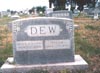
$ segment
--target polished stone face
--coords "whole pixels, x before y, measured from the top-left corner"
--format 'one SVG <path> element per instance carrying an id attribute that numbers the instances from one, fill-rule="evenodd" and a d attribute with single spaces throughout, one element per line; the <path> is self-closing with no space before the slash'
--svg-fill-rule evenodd
<path id="1" fill-rule="evenodd" d="M 69 62 L 73 62 L 74 60 L 74 40 L 73 33 L 74 35 L 73 28 L 73 21 L 70 19 L 66 19 L 51 17 L 39 17 L 35 18 L 29 18 L 17 20 L 12 22 L 13 34 L 13 47 L 14 59 L 16 64 L 22 64 L 26 65 L 35 64 L 45 64 L 52 63 Z"/>
<path id="2" fill-rule="evenodd" d="M 63 10 L 58 10 L 60 11 L 55 11 L 50 13 L 45 16 L 49 17 L 53 17 L 64 18 L 68 18 L 72 19 L 73 18 L 72 13 L 71 11 Z"/>

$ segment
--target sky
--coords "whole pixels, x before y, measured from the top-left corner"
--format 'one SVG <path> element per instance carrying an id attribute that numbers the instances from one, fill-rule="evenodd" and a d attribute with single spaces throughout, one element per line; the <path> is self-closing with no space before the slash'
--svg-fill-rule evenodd
<path id="1" fill-rule="evenodd" d="M 0 11 L 6 11 L 7 9 L 19 11 L 27 9 L 31 9 L 34 5 L 34 7 L 39 6 L 45 6 L 49 7 L 49 1 L 47 0 L 0 0 Z"/>

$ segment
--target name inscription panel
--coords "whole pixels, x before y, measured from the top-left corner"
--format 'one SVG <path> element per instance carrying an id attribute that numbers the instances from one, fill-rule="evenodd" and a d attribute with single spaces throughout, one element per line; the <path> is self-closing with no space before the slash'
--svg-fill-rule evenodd
<path id="1" fill-rule="evenodd" d="M 41 36 L 39 37 L 46 36 L 58 36 L 62 30 L 60 27 L 61 26 L 56 25 L 52 24 L 54 25 L 38 25 L 28 26 L 25 31 L 26 32 L 28 36 L 33 37 L 35 37 L 38 36 L 36 37 Z"/>

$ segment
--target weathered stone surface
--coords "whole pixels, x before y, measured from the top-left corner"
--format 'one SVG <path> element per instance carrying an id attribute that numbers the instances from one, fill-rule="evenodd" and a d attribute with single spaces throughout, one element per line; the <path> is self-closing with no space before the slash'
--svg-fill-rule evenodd
<path id="1" fill-rule="evenodd" d="M 45 16 L 49 17 L 53 17 L 64 18 L 68 18 L 72 19 L 73 17 L 72 12 L 71 11 L 63 10 L 58 10 L 60 11 L 55 11 L 50 13 Z"/>
<path id="2" fill-rule="evenodd" d="M 22 64 L 26 65 L 35 64 L 47 64 L 52 63 L 69 62 L 73 62 L 74 60 L 74 40 L 73 21 L 71 19 L 65 18 L 46 17 L 38 17 L 36 18 L 30 18 L 18 20 L 12 22 L 13 34 L 13 44 L 14 60 L 16 64 Z"/>

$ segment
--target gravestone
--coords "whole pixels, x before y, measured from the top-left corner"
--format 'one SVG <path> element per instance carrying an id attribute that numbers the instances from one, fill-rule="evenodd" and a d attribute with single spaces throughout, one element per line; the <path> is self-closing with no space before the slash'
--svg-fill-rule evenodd
<path id="1" fill-rule="evenodd" d="M 53 12 L 53 8 L 47 8 L 45 12 L 46 15 L 48 15 L 48 14 Z"/>
<path id="2" fill-rule="evenodd" d="M 73 20 L 68 18 L 64 18 L 48 17 L 34 17 L 36 18 L 31 18 L 19 19 L 12 22 L 12 26 L 13 40 L 13 56 L 15 57 L 9 57 L 6 61 L 2 66 L 0 69 L 2 73 L 28 73 L 32 70 L 45 70 L 51 72 L 53 72 L 66 69 L 73 70 L 78 70 L 82 69 L 82 70 L 87 68 L 88 66 L 88 65 L 81 56 L 77 55 L 74 55 L 74 31 Z"/>
<path id="3" fill-rule="evenodd" d="M 99 8 L 95 8 L 93 12 L 94 14 L 94 19 L 99 19 L 100 8 L 99 10 Z"/>
<path id="4" fill-rule="evenodd" d="M 94 8 L 86 8 L 88 9 L 84 9 L 84 12 L 88 13 L 87 14 L 87 16 L 92 17 L 93 17 L 94 13 L 93 14 Z"/>
<path id="5" fill-rule="evenodd" d="M 71 11 L 63 10 L 58 10 L 60 11 L 55 11 L 50 13 L 45 16 L 49 17 L 53 17 L 64 18 L 68 18 L 72 19 L 73 18 L 72 13 Z"/>
<path id="6" fill-rule="evenodd" d="M 28 65 L 33 64 L 43 64 L 52 63 L 69 62 L 73 62 L 74 60 L 74 42 L 73 37 L 74 39 L 73 34 L 73 21 L 70 19 L 55 18 L 45 17 L 40 18 L 42 17 L 38 18 L 33 18 L 18 20 L 12 22 L 13 26 L 13 45 L 14 55 L 14 59 L 16 64 Z"/>
<path id="7" fill-rule="evenodd" d="M 89 16 L 95 19 L 98 19 L 100 15 L 100 8 L 96 7 L 94 8 L 89 8 L 86 10 L 83 11 L 86 12 L 88 16 Z"/>
<path id="8" fill-rule="evenodd" d="M 94 18 L 95 20 L 99 19 L 98 13 L 94 13 Z"/>
<path id="9" fill-rule="evenodd" d="M 73 16 L 76 17 L 78 16 L 80 12 L 78 11 L 80 10 L 74 9 L 74 11 Z"/>

